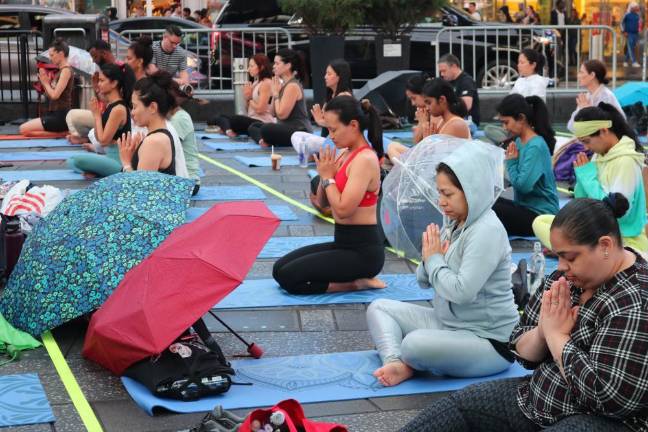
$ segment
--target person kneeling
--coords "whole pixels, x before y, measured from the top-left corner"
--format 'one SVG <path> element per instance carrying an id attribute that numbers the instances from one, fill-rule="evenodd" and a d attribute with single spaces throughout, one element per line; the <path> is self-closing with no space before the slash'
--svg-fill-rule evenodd
<path id="1" fill-rule="evenodd" d="M 422 261 L 417 270 L 417 279 L 421 283 L 432 287 L 435 291 L 433 308 L 398 301 L 382 299 L 372 302 L 367 311 L 368 328 L 384 365 L 373 373 L 383 386 L 394 386 L 411 377 L 416 370 L 457 377 L 472 377 L 489 375 L 505 371 L 513 363 L 513 356 L 507 348 L 508 338 L 519 317 L 511 288 L 511 250 L 505 229 L 491 207 L 495 199 L 495 183 L 498 170 L 494 167 L 485 175 L 484 163 L 489 157 L 484 148 L 465 145 L 449 156 L 437 167 L 437 188 L 439 192 L 439 204 L 449 222 L 441 231 L 437 225 L 430 225 L 423 234 Z"/>
<path id="2" fill-rule="evenodd" d="M 338 149 L 344 149 L 337 158 L 334 150 L 327 147 L 321 150 L 319 156 L 314 155 L 321 180 L 317 194 L 323 208 L 330 205 L 335 221 L 334 242 L 309 246 L 293 251 L 277 261 L 273 268 L 273 278 L 287 291 L 294 294 L 314 294 L 372 288 L 385 288 L 384 283 L 375 278 L 383 266 L 385 257 L 382 232 L 378 229 L 376 208 L 380 186 L 380 171 L 379 158 L 383 156 L 382 141 L 382 131 L 379 116 L 367 100 L 359 102 L 350 96 L 337 96 L 327 103 L 324 114 L 331 138 Z M 362 132 L 368 128 L 368 139 L 373 145 L 372 149 Z"/>

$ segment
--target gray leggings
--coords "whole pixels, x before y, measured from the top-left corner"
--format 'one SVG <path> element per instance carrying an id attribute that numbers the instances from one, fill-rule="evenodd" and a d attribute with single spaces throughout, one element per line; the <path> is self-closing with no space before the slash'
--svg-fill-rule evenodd
<path id="1" fill-rule="evenodd" d="M 533 432 L 541 430 L 555 432 L 603 432 L 630 431 L 621 422 L 600 416 L 588 415 L 574 415 L 563 419 L 551 426 L 543 429 L 527 418 L 519 408 L 516 400 L 518 384 L 526 378 L 513 378 L 493 381 L 472 385 L 435 401 L 408 424 L 402 428 L 400 432 L 474 432 L 478 431 L 489 432 Z"/>
<path id="2" fill-rule="evenodd" d="M 438 321 L 433 308 L 387 299 L 380 299 L 371 303 L 367 311 L 368 328 L 384 365 L 396 361 L 402 361 L 414 369 L 421 371 L 430 371 L 436 374 L 458 377 L 475 377 L 496 374 L 509 368 L 511 364 L 499 354 L 488 340 L 466 330 L 446 330 Z"/>

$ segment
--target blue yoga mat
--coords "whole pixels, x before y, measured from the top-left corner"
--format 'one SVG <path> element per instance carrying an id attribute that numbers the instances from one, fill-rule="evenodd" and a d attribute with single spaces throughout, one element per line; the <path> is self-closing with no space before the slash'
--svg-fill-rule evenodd
<path id="1" fill-rule="evenodd" d="M 260 253 L 258 258 L 279 258 L 296 249 L 306 246 L 321 243 L 330 242 L 334 241 L 332 236 L 312 236 L 310 237 L 275 237 L 271 238 Z"/>
<path id="2" fill-rule="evenodd" d="M 212 133 L 200 132 L 196 131 L 195 134 L 197 138 L 202 140 L 213 139 L 218 139 L 227 138 L 226 135 L 219 133 Z"/>
<path id="3" fill-rule="evenodd" d="M 215 306 L 214 309 L 263 308 L 271 307 L 341 304 L 368 303 L 380 298 L 404 301 L 427 301 L 432 299 L 434 290 L 421 288 L 417 282 L 415 274 L 391 274 L 377 276 L 387 284 L 387 288 L 328 294 L 310 295 L 292 295 L 281 289 L 274 279 L 265 279 L 247 280 Z"/>
<path id="4" fill-rule="evenodd" d="M 271 159 L 269 154 L 265 156 L 246 157 L 248 156 L 235 156 L 235 159 L 241 163 L 249 167 L 271 167 Z M 298 156 L 283 156 L 281 160 L 281 166 L 299 166 L 299 161 Z"/>
<path id="5" fill-rule="evenodd" d="M 221 151 L 235 151 L 256 150 L 260 150 L 263 148 L 253 142 L 220 141 L 211 141 L 203 141 L 204 145 L 214 150 Z"/>
<path id="6" fill-rule="evenodd" d="M 80 151 L 53 151 L 49 152 L 41 151 L 28 151 L 24 152 L 4 152 L 0 153 L 0 161 L 6 162 L 21 161 L 37 161 L 60 160 L 66 160 L 74 156 L 86 154 L 88 152 Z"/>
<path id="7" fill-rule="evenodd" d="M 317 171 L 312 169 L 308 170 L 308 175 L 311 180 L 314 178 L 319 175 Z"/>
<path id="8" fill-rule="evenodd" d="M 0 140 L 0 149 L 23 148 L 49 148 L 64 147 L 81 148 L 80 145 L 71 144 L 68 140 L 64 139 L 26 139 L 24 140 Z"/>
<path id="9" fill-rule="evenodd" d="M 199 192 L 191 198 L 196 201 L 202 201 L 221 200 L 225 201 L 246 200 L 263 200 L 267 197 L 259 187 L 251 185 L 244 185 L 242 186 L 201 186 Z"/>
<path id="10" fill-rule="evenodd" d="M 56 421 L 48 400 L 40 380 L 36 373 L 30 373 L 28 374 L 21 374 L 0 376 L 0 427 L 17 426 L 52 422 Z"/>
<path id="11" fill-rule="evenodd" d="M 122 382 L 128 392 L 137 404 L 150 415 L 159 408 L 181 413 L 211 411 L 215 405 L 221 405 L 226 409 L 232 409 L 271 406 L 282 400 L 290 398 L 296 399 L 303 403 L 323 402 L 444 392 L 458 390 L 471 384 L 505 378 L 521 377 L 531 373 L 516 363 L 504 372 L 486 377 L 474 378 L 452 378 L 428 375 L 421 375 L 393 387 L 382 387 L 371 374 L 382 365 L 376 351 L 356 352 L 265 358 L 254 360 L 240 360 L 231 362 L 238 381 L 254 383 L 250 386 L 232 386 L 227 393 L 193 402 L 183 402 L 155 397 L 142 385 L 131 379 L 122 377 Z"/>
<path id="12" fill-rule="evenodd" d="M 558 264 L 558 260 L 555 258 L 549 258 L 545 257 L 545 275 L 549 275 L 557 270 Z M 531 250 L 528 252 L 522 252 L 512 253 L 512 261 L 515 265 L 522 259 L 526 259 L 529 264 L 532 254 Z"/>
<path id="13" fill-rule="evenodd" d="M 19 181 L 25 179 L 33 181 L 59 181 L 86 180 L 82 175 L 71 170 L 26 170 L 4 171 L 0 170 L 0 178 L 4 181 Z"/>
<path id="14" fill-rule="evenodd" d="M 289 206 L 285 205 L 269 205 L 268 208 L 282 221 L 295 221 L 299 219 Z M 187 222 L 190 222 L 196 219 L 206 212 L 210 207 L 190 207 L 187 211 Z"/>

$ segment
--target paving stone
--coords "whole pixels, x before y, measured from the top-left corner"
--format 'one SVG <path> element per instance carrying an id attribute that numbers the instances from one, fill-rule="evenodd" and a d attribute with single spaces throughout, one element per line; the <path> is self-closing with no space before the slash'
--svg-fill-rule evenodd
<path id="1" fill-rule="evenodd" d="M 26 425 L 20 426 L 7 427 L 1 428 L 3 432 L 54 432 L 54 423 L 39 423 L 41 424 Z"/>
<path id="2" fill-rule="evenodd" d="M 382 411 L 405 410 L 410 410 L 414 409 L 421 410 L 427 407 L 434 401 L 444 397 L 450 394 L 450 392 L 441 392 L 437 393 L 393 397 L 373 398 L 368 399 Z"/>
<path id="3" fill-rule="evenodd" d="M 338 330 L 345 331 L 367 331 L 368 329 L 366 319 L 366 310 L 359 311 L 355 310 L 338 310 L 333 311 Z"/>
<path id="4" fill-rule="evenodd" d="M 108 401 L 99 401 L 91 404 L 106 431 L 142 432 L 177 431 L 183 429 L 188 429 L 199 423 L 206 413 L 179 414 L 169 413 L 157 414 L 154 416 L 150 416 L 130 400 Z"/>
<path id="5" fill-rule="evenodd" d="M 71 403 L 51 406 L 56 419 L 54 426 L 54 430 L 57 432 L 78 432 L 87 430 L 84 425 L 75 408 Z"/>
<path id="6" fill-rule="evenodd" d="M 382 411 L 377 412 L 347 415 L 339 415 L 316 417 L 311 419 L 326 422 L 332 422 L 346 425 L 349 431 L 358 432 L 393 432 L 399 430 L 418 414 L 418 410 L 408 410 L 404 411 L 390 411 L 386 412 Z"/>
<path id="7" fill-rule="evenodd" d="M 291 225 L 293 226 L 289 226 L 288 230 L 291 236 L 312 236 L 314 235 L 314 231 L 312 226 L 310 225 Z"/>
<path id="8" fill-rule="evenodd" d="M 303 331 L 320 331 L 335 330 L 336 328 L 335 321 L 331 310 L 301 310 L 299 314 L 301 325 Z"/>
<path id="9" fill-rule="evenodd" d="M 299 331 L 299 319 L 296 311 L 278 310 L 267 310 L 262 312 L 258 311 L 215 311 L 218 317 L 237 332 L 259 332 L 271 331 L 275 332 L 288 331 Z M 212 332 L 229 332 L 210 314 L 206 314 L 203 318 L 208 328 Z"/>

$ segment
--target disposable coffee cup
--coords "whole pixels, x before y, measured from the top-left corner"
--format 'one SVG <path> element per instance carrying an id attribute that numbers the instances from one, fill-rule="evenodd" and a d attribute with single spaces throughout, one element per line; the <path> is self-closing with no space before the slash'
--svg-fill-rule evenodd
<path id="1" fill-rule="evenodd" d="M 279 171 L 282 157 L 280 154 L 272 154 L 271 157 L 272 166 L 272 170 Z"/>

